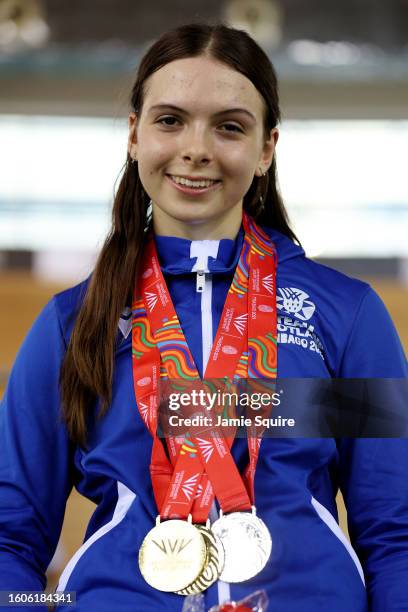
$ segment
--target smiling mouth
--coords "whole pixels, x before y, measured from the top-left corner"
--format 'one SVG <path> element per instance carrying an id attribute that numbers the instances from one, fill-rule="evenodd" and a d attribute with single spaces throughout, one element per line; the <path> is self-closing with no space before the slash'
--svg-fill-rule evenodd
<path id="1" fill-rule="evenodd" d="M 194 189 L 203 189 L 208 188 L 222 181 L 218 180 L 206 179 L 192 180 L 188 179 L 174 175 L 167 175 L 175 184 L 179 185 Z"/>

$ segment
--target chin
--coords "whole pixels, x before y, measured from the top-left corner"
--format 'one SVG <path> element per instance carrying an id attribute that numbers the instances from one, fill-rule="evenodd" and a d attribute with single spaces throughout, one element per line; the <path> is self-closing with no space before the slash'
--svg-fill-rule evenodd
<path id="1" fill-rule="evenodd" d="M 208 204 L 200 204 L 192 202 L 185 204 L 176 204 L 170 208 L 165 209 L 160 207 L 161 213 L 178 221 L 193 222 L 197 222 L 209 220 L 222 214 L 223 211 L 215 210 Z"/>

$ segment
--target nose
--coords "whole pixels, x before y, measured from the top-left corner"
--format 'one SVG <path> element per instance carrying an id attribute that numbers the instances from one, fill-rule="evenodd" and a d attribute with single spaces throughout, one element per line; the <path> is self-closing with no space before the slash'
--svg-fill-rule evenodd
<path id="1" fill-rule="evenodd" d="M 205 128 L 197 126 L 189 130 L 186 130 L 184 140 L 182 146 L 182 155 L 183 161 L 197 165 L 207 164 L 211 161 L 212 157 L 210 138 Z"/>

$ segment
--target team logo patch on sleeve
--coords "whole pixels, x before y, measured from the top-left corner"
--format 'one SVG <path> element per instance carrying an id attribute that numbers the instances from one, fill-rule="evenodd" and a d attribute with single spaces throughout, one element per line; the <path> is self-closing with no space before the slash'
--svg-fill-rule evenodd
<path id="1" fill-rule="evenodd" d="M 309 299 L 310 297 L 306 292 L 300 289 L 292 287 L 277 288 L 277 305 L 278 315 L 277 319 L 278 339 L 278 344 L 292 344 L 316 353 L 324 360 L 324 350 L 323 345 L 316 333 L 314 325 L 309 321 L 315 312 L 316 308 L 315 304 Z"/>
<path id="2" fill-rule="evenodd" d="M 309 320 L 313 315 L 316 308 L 314 303 L 309 299 L 309 295 L 302 290 L 293 287 L 277 288 L 277 309 L 283 313 L 293 316 L 303 321 Z"/>

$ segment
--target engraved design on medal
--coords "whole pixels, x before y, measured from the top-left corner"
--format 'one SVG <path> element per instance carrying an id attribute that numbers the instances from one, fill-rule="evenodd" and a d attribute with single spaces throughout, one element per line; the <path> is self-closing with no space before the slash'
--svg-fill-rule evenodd
<path id="1" fill-rule="evenodd" d="M 260 572 L 266 564 L 270 556 L 272 548 L 272 540 L 268 529 L 263 521 L 253 512 L 235 512 L 227 515 L 223 515 L 212 524 L 212 531 L 221 539 L 225 552 L 225 563 L 224 568 L 220 575 L 220 580 L 231 583 L 242 582 L 251 578 Z"/>
<path id="2" fill-rule="evenodd" d="M 174 554 L 180 554 L 187 545 L 191 543 L 191 537 L 188 541 L 182 540 L 181 541 L 176 539 L 174 540 L 167 538 L 166 540 L 162 539 L 159 541 L 152 539 L 152 543 L 159 547 L 162 552 L 167 555 Z"/>
<path id="3" fill-rule="evenodd" d="M 146 535 L 139 552 L 139 566 L 144 579 L 153 587 L 162 591 L 169 592 L 183 589 L 190 585 L 200 574 L 206 561 L 207 549 L 205 541 L 199 530 L 189 522 L 181 520 L 169 520 L 158 524 Z"/>
<path id="4" fill-rule="evenodd" d="M 223 546 L 220 539 L 207 527 L 203 525 L 196 525 L 196 527 L 202 535 L 205 541 L 207 549 L 207 557 L 202 571 L 195 581 L 185 589 L 179 590 L 176 592 L 181 595 L 191 595 L 201 593 L 218 580 L 224 566 L 225 560 L 225 554 Z"/>

